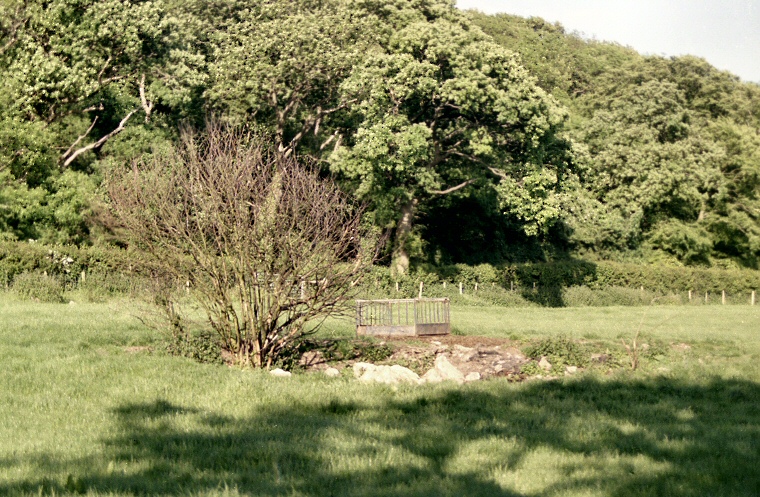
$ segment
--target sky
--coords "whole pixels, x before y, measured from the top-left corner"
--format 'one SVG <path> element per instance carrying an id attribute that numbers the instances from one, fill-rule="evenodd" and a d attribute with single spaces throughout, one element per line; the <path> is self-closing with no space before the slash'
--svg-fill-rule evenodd
<path id="1" fill-rule="evenodd" d="M 568 32 L 576 31 L 585 38 L 616 42 L 633 48 L 642 54 L 672 56 L 689 54 L 704 58 L 715 67 L 732 72 L 745 81 L 760 82 L 760 0 L 456 0 L 458 8 L 476 9 L 489 14 L 500 12 L 526 17 L 537 16 L 551 22 L 560 22 Z"/>

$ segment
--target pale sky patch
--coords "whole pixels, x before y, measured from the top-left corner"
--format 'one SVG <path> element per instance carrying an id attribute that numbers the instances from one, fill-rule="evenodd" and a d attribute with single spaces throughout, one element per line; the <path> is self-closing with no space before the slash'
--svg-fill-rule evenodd
<path id="1" fill-rule="evenodd" d="M 631 47 L 643 54 L 669 56 L 690 54 L 704 58 L 717 68 L 730 71 L 746 81 L 760 82 L 760 0 L 502 0 L 456 0 L 460 9 L 476 9 L 489 14 L 500 12 L 526 17 L 537 16 L 551 22 L 560 22 L 568 32 L 578 31 L 586 38 L 615 42 Z"/>

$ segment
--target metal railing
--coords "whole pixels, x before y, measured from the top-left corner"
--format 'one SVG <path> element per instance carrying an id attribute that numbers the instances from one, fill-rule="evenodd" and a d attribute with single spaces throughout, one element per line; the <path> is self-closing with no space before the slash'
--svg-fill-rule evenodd
<path id="1" fill-rule="evenodd" d="M 356 323 L 358 335 L 377 335 L 388 336 L 392 335 L 409 336 L 444 335 L 450 333 L 450 311 L 449 298 L 419 298 L 416 299 L 360 300 L 356 300 Z"/>

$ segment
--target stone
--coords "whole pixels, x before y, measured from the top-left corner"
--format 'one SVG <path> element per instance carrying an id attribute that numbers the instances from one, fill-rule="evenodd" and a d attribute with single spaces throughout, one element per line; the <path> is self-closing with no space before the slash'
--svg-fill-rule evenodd
<path id="1" fill-rule="evenodd" d="M 481 379 L 481 376 L 479 372 L 471 372 L 466 375 L 464 379 L 465 382 L 477 381 Z"/>
<path id="2" fill-rule="evenodd" d="M 565 371 L 566 374 L 571 375 L 577 373 L 578 368 L 575 366 L 566 366 Z"/>
<path id="3" fill-rule="evenodd" d="M 331 377 L 338 377 L 341 375 L 340 371 L 336 368 L 332 367 L 328 367 L 323 371 L 326 376 Z"/>
<path id="4" fill-rule="evenodd" d="M 454 347 L 454 352 L 457 356 L 458 359 L 462 362 L 467 362 L 471 361 L 478 356 L 478 352 L 475 348 L 466 347 L 456 344 Z"/>
<path id="5" fill-rule="evenodd" d="M 272 370 L 268 373 L 273 376 L 278 377 L 290 377 L 292 376 L 291 372 L 286 371 L 280 368 L 279 368 Z"/>
<path id="6" fill-rule="evenodd" d="M 542 356 L 538 364 L 539 367 L 544 370 L 547 371 L 551 370 L 552 366 L 545 356 Z"/>
<path id="7" fill-rule="evenodd" d="M 326 362 L 323 355 L 321 351 L 317 350 L 308 351 L 303 354 L 299 361 L 299 365 L 307 367 L 325 363 Z"/>
<path id="8" fill-rule="evenodd" d="M 426 372 L 421 378 L 422 383 L 438 383 L 443 381 L 443 378 L 439 372 L 434 368 Z"/>
<path id="9" fill-rule="evenodd" d="M 445 355 L 441 354 L 436 357 L 434 364 L 434 368 L 442 379 L 442 381 L 450 380 L 460 383 L 464 382 L 464 374 L 451 363 Z"/>
<path id="10" fill-rule="evenodd" d="M 354 365 L 354 374 L 360 371 L 359 381 L 368 382 L 376 382 L 388 384 L 409 383 L 420 383 L 420 377 L 415 373 L 409 369 L 399 365 L 394 365 L 390 366 L 384 365 L 374 365 L 366 363 L 358 363 Z M 357 364 L 362 364 L 361 368 L 356 368 Z"/>
<path id="11" fill-rule="evenodd" d="M 374 364 L 362 362 L 358 362 L 353 365 L 353 369 L 354 375 L 357 378 L 361 377 L 366 371 L 371 371 L 377 368 Z"/>

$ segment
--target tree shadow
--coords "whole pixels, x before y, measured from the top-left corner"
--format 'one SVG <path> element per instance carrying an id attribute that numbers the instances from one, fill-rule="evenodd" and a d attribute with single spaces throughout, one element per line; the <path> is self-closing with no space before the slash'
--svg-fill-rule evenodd
<path id="1" fill-rule="evenodd" d="M 104 461 L 70 461 L 56 464 L 42 458 L 35 461 L 41 474 L 67 467 L 79 472 L 65 483 L 42 478 L 0 487 L 0 494 L 42 489 L 164 496 L 232 488 L 244 495 L 460 495 L 477 496 L 554 495 L 592 493 L 612 496 L 653 495 L 701 496 L 705 495 L 760 496 L 760 386 L 752 381 L 719 379 L 699 383 L 661 378 L 631 381 L 607 381 L 589 378 L 563 382 L 536 382 L 519 386 L 496 380 L 484 385 L 431 390 L 424 387 L 399 395 L 386 393 L 383 401 L 348 402 L 339 398 L 302 400 L 291 406 L 264 407 L 246 417 L 234 418 L 163 402 L 124 404 L 113 411 L 117 430 L 104 443 L 109 469 Z M 561 476 L 533 493 L 506 492 L 494 479 L 501 474 L 537 471 L 536 454 L 549 454 L 543 464 L 555 466 Z"/>
<path id="2" fill-rule="evenodd" d="M 573 258 L 562 261 L 557 261 L 549 263 L 542 263 L 524 264 L 517 267 L 515 273 L 511 277 L 517 280 L 520 285 L 521 296 L 528 301 L 547 307 L 564 307 L 565 303 L 563 295 L 563 290 L 569 287 L 586 285 L 590 281 L 596 280 L 597 266 L 592 262 Z"/>

